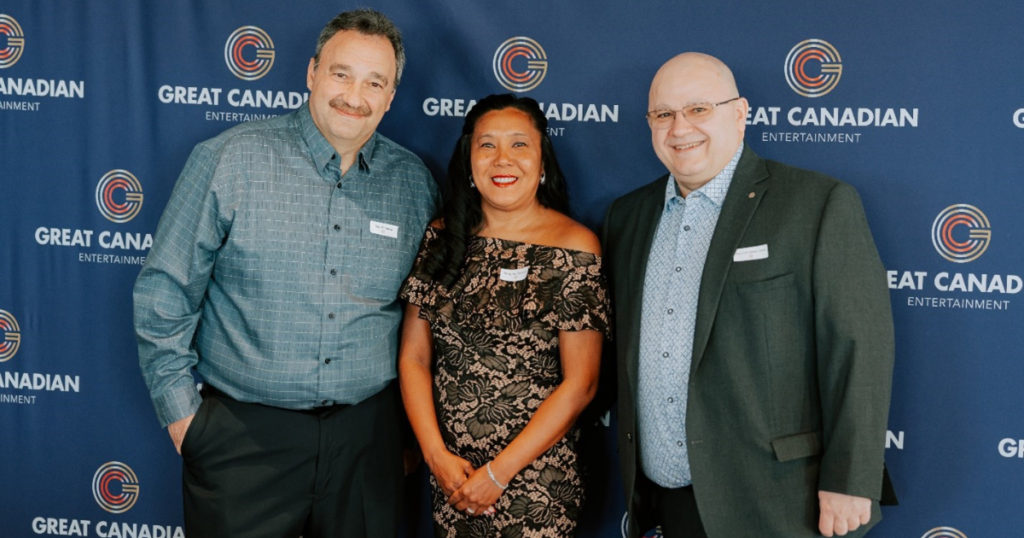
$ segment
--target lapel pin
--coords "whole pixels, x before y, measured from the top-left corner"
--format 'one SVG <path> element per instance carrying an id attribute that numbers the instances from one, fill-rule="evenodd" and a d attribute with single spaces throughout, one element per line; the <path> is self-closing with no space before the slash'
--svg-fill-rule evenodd
<path id="1" fill-rule="evenodd" d="M 753 198 L 756 196 L 755 192 L 751 192 L 748 194 L 748 198 L 752 199 Z"/>

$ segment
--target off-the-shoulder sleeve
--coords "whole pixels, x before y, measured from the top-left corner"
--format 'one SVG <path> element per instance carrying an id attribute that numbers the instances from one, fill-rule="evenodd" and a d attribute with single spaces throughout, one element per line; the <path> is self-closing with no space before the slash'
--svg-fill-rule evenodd
<path id="1" fill-rule="evenodd" d="M 592 260 L 578 260 L 577 264 L 567 269 L 562 284 L 559 299 L 556 306 L 557 329 L 567 331 L 596 330 L 603 333 L 610 338 L 610 300 L 606 281 L 602 270 L 601 258 L 589 254 Z"/>
<path id="2" fill-rule="evenodd" d="M 436 301 L 437 287 L 431 277 L 423 272 L 422 267 L 424 260 L 431 245 L 437 238 L 438 234 L 432 227 L 428 227 L 423 239 L 411 272 L 400 289 L 399 298 L 411 304 L 418 305 L 421 309 L 428 308 L 433 308 Z"/>

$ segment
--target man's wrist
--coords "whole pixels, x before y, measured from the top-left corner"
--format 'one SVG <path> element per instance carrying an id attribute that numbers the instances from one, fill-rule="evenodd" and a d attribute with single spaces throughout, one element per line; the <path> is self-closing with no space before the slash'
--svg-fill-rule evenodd
<path id="1" fill-rule="evenodd" d="M 161 426 L 166 428 L 170 424 L 189 416 L 194 415 L 198 410 L 203 399 L 190 375 L 187 383 L 164 391 L 161 395 L 153 397 L 154 406 Z"/>

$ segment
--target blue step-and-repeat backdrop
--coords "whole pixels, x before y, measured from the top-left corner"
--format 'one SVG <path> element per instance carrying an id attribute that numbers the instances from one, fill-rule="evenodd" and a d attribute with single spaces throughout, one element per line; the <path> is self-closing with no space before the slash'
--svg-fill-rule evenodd
<path id="1" fill-rule="evenodd" d="M 645 114 L 649 82 L 659 65 L 678 52 L 693 50 L 714 54 L 733 67 L 741 91 L 751 102 L 747 143 L 763 156 L 834 175 L 858 187 L 887 270 L 897 333 L 897 356 L 886 456 L 901 501 L 872 534 L 881 538 L 1004 538 L 1024 536 L 1024 360 L 1024 209 L 1024 3 L 1007 1 L 865 0 L 857 2 L 788 1 L 510 2 L 377 0 L 374 6 L 390 15 L 403 30 L 408 50 L 408 71 L 380 131 L 419 154 L 440 180 L 465 113 L 474 100 L 491 93 L 517 91 L 543 103 L 579 220 L 596 229 L 610 201 L 665 172 L 652 151 Z M 239 123 L 290 112 L 306 99 L 305 72 L 319 30 L 333 15 L 355 4 L 306 0 L 232 0 L 191 2 L 7 0 L 0 4 L 0 538 L 44 535 L 167 538 L 182 537 L 180 462 L 165 431 L 159 428 L 140 374 L 132 325 L 131 290 L 175 181 L 193 145 Z M 589 501 L 580 536 L 621 537 L 623 510 L 613 438 L 614 415 L 602 414 L 588 421 Z M 409 480 L 408 536 L 428 536 L 422 471 Z"/>

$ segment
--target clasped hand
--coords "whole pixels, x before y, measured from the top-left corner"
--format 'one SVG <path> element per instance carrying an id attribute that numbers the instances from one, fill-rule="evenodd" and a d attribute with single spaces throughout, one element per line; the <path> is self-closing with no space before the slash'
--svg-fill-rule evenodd
<path id="1" fill-rule="evenodd" d="M 472 463 L 447 451 L 427 463 L 442 491 L 448 498 L 448 503 L 456 510 L 473 515 L 494 514 L 493 504 L 500 496 L 503 491 L 491 481 L 484 468 L 474 469 Z"/>

